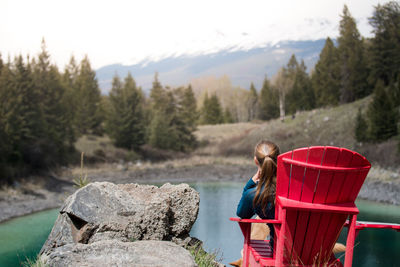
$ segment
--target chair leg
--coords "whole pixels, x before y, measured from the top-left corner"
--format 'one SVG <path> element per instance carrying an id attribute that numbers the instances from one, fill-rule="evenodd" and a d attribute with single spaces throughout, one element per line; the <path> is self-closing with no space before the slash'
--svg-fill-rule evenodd
<path id="1" fill-rule="evenodd" d="M 279 234 L 279 235 L 276 246 L 276 266 L 283 266 L 283 262 L 284 254 L 283 256 L 284 250 L 284 244 L 286 232 L 286 219 L 285 221 L 286 215 L 286 209 L 282 209 L 281 215 L 283 219 L 283 222 L 280 229 Z"/>
<path id="2" fill-rule="evenodd" d="M 352 266 L 352 262 L 353 256 L 354 246 L 356 234 L 356 223 L 357 215 L 351 215 L 350 220 L 347 239 L 346 244 L 345 260 L 344 267 L 350 267 Z"/>
<path id="3" fill-rule="evenodd" d="M 242 266 L 248 266 L 249 262 L 249 244 L 251 236 L 251 223 L 243 223 L 239 222 L 240 227 L 244 236 L 243 256 L 243 258 Z"/>

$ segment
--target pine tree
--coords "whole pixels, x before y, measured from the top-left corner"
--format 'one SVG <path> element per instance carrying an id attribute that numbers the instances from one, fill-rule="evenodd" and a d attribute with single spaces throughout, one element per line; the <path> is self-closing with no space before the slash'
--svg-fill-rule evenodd
<path id="1" fill-rule="evenodd" d="M 157 148 L 168 150 L 181 150 L 181 146 L 179 136 L 176 125 L 176 111 L 175 100 L 172 93 L 164 91 L 162 94 L 163 98 L 158 100 L 163 101 L 158 107 L 154 109 L 152 113 L 153 115 L 150 126 L 149 144 Z"/>
<path id="2" fill-rule="evenodd" d="M 205 124 L 218 124 L 223 123 L 224 120 L 223 115 L 222 108 L 219 101 L 218 97 L 214 94 L 210 97 L 209 98 L 207 93 L 204 99 L 202 110 L 202 123 Z"/>
<path id="3" fill-rule="evenodd" d="M 102 124 L 103 116 L 101 108 L 101 93 L 95 75 L 95 73 L 92 69 L 89 60 L 86 55 L 85 58 L 80 62 L 79 72 L 76 83 L 77 89 L 77 106 L 75 118 L 74 123 L 80 134 L 102 134 Z"/>
<path id="4" fill-rule="evenodd" d="M 337 105 L 339 103 L 340 95 L 340 71 L 338 63 L 338 54 L 337 49 L 334 45 L 331 39 L 328 37 L 325 43 L 325 45 L 320 54 L 319 60 L 315 66 L 315 69 L 312 75 L 312 85 L 314 90 L 316 105 L 317 106 Z"/>
<path id="5" fill-rule="evenodd" d="M 297 72 L 299 65 L 299 64 L 296 58 L 295 54 L 292 54 L 292 55 L 288 62 L 286 66 L 286 70 L 288 79 L 292 80 L 292 83 L 294 83 L 295 76 Z"/>
<path id="6" fill-rule="evenodd" d="M 110 135 L 114 141 L 116 146 L 135 150 L 145 143 L 145 130 L 144 117 L 142 104 L 142 96 L 141 89 L 136 87 L 136 83 L 129 72 L 122 85 L 117 75 L 113 79 L 112 87 L 109 98 L 111 106 L 110 114 L 109 114 L 107 122 Z"/>
<path id="7" fill-rule="evenodd" d="M 231 113 L 228 108 L 225 108 L 224 115 L 223 113 L 224 123 L 232 123 L 234 122 L 233 117 Z"/>
<path id="8" fill-rule="evenodd" d="M 38 141 L 31 149 L 32 159 L 43 158 L 38 164 L 44 166 L 58 162 L 64 159 L 67 153 L 71 148 L 74 138 L 74 134 L 71 128 L 70 116 L 68 115 L 67 102 L 65 98 L 65 89 L 63 85 L 61 76 L 56 66 L 50 63 L 50 56 L 46 50 L 46 46 L 44 40 L 42 42 L 42 50 L 38 57 L 37 62 L 32 62 L 32 67 L 34 71 L 34 82 L 36 89 L 39 93 L 40 97 L 40 105 L 43 116 L 44 129 L 44 133 Z M 42 148 L 42 155 L 34 155 L 38 151 L 37 146 Z"/>
<path id="9" fill-rule="evenodd" d="M 298 63 L 294 76 L 294 80 L 292 89 L 288 92 L 286 102 L 286 108 L 288 113 L 294 114 L 298 110 L 309 110 L 315 107 L 315 99 L 313 90 L 312 90 L 310 78 L 306 72 L 306 67 L 303 60 L 300 65 Z"/>
<path id="10" fill-rule="evenodd" d="M 362 116 L 361 107 L 358 111 L 356 119 L 355 128 L 355 137 L 358 142 L 363 142 L 368 141 L 368 136 L 367 132 L 368 130 L 368 126 L 366 121 L 363 115 Z"/>
<path id="11" fill-rule="evenodd" d="M 369 138 L 373 141 L 382 141 L 386 140 L 391 137 L 397 135 L 397 121 L 398 115 L 396 110 L 393 106 L 391 101 L 385 89 L 383 81 L 379 80 L 378 81 L 375 87 L 373 99 L 368 108 L 368 114 L 367 112 L 369 123 Z"/>
<path id="12" fill-rule="evenodd" d="M 261 89 L 259 103 L 259 118 L 262 120 L 268 120 L 279 117 L 278 95 L 276 91 L 272 89 L 269 81 L 267 77 L 265 77 L 262 88 Z"/>
<path id="13" fill-rule="evenodd" d="M 374 38 L 371 39 L 371 45 L 369 51 L 369 60 L 371 72 L 369 78 L 373 84 L 379 79 L 383 81 L 385 86 L 395 82 L 397 80 L 397 76 L 400 72 L 400 32 L 399 28 L 400 22 L 400 3 L 392 1 L 382 5 L 378 4 L 375 8 L 373 15 L 369 21 L 373 28 Z"/>
<path id="14" fill-rule="evenodd" d="M 151 116 L 151 121 L 148 130 L 148 135 L 149 137 L 148 142 L 151 146 L 162 149 L 170 149 L 174 141 L 175 143 L 176 138 L 171 132 L 170 126 L 171 124 L 172 115 L 175 111 L 172 103 L 170 103 L 173 99 L 169 98 L 167 92 L 162 86 L 158 79 L 158 73 L 155 73 L 153 84 L 152 88 L 150 92 Z"/>
<path id="15" fill-rule="evenodd" d="M 3 67 L 4 63 L 3 62 L 1 52 L 0 54 L 0 74 L 1 76 L 1 71 Z"/>
<path id="16" fill-rule="evenodd" d="M 182 119 L 184 123 L 190 130 L 192 132 L 196 130 L 196 127 L 199 116 L 197 109 L 196 101 L 194 93 L 190 84 L 188 87 L 184 88 L 179 88 L 175 90 L 175 95 L 178 99 L 177 103 L 178 107 L 179 113 L 181 113 Z"/>
<path id="17" fill-rule="evenodd" d="M 153 111 L 154 112 L 161 109 L 161 111 L 164 107 L 163 106 L 165 102 L 166 95 L 165 91 L 162 86 L 158 79 L 158 73 L 155 73 L 152 89 L 151 88 L 150 95 L 151 107 Z"/>
<path id="18" fill-rule="evenodd" d="M 79 89 L 77 83 L 79 72 L 79 68 L 76 63 L 75 58 L 71 56 L 69 63 L 65 68 L 64 72 L 61 78 L 63 87 L 65 88 L 64 100 L 66 107 L 67 111 L 66 113 L 67 119 L 70 123 L 70 127 L 68 128 L 71 132 L 67 135 L 70 137 L 69 143 L 71 144 L 75 141 L 75 137 L 79 135 L 79 131 L 75 123 L 75 118 L 77 115 L 76 111 L 78 110 L 78 104 L 80 103 L 79 94 Z"/>
<path id="19" fill-rule="evenodd" d="M 362 40 L 354 19 L 351 15 L 346 5 L 343 7 L 343 15 L 341 16 L 340 27 L 340 35 L 338 39 L 339 64 L 341 81 L 340 82 L 341 89 L 340 96 L 340 101 L 343 103 L 351 102 L 355 100 L 363 97 L 371 93 L 369 86 L 368 88 L 367 79 L 368 73 L 365 60 L 363 57 L 363 42 Z"/>
<path id="20" fill-rule="evenodd" d="M 250 87 L 248 105 L 248 112 L 249 118 L 248 116 L 248 121 L 252 121 L 253 120 L 257 117 L 258 103 L 258 96 L 257 91 L 253 83 L 251 83 Z"/>
<path id="21" fill-rule="evenodd" d="M 19 135 L 18 119 L 19 115 L 15 110 L 19 108 L 19 102 L 18 95 L 16 91 L 15 80 L 15 76 L 11 68 L 9 61 L 7 64 L 3 66 L 0 75 L 0 132 L 1 136 L 0 141 L 0 149 L 1 173 L 0 174 L 6 174 L 7 166 L 22 160 L 21 150 L 16 146 L 20 140 Z"/>
<path id="22" fill-rule="evenodd" d="M 172 94 L 175 100 L 175 116 L 172 127 L 177 136 L 179 141 L 177 145 L 175 145 L 175 150 L 184 151 L 188 151 L 193 149 L 197 144 L 196 138 L 193 133 L 196 129 L 196 123 L 198 118 L 198 114 L 196 110 L 196 103 L 194 94 L 190 85 L 186 88 L 179 88 L 172 91 Z"/>
<path id="23" fill-rule="evenodd" d="M 71 56 L 69 63 L 65 68 L 64 73 L 62 79 L 67 91 L 71 90 L 74 93 L 78 93 L 77 85 L 77 81 L 79 73 L 79 67 L 78 67 L 75 59 L 74 56 Z"/>
<path id="24" fill-rule="evenodd" d="M 21 155 L 26 152 L 33 149 L 31 146 L 37 146 L 41 139 L 51 131 L 53 126 L 46 119 L 46 106 L 41 103 L 47 99 L 40 93 L 39 89 L 47 91 L 48 88 L 38 88 L 34 81 L 33 73 L 29 65 L 25 66 L 21 55 L 16 60 L 15 64 L 14 77 L 16 98 L 18 102 L 13 104 L 14 108 L 11 108 L 10 111 L 15 113 L 16 118 L 11 120 L 13 120 L 12 124 L 17 124 L 18 133 L 13 133 L 14 136 L 18 136 L 18 145 L 21 146 Z M 33 161 L 33 159 L 26 159 L 32 155 L 25 155 L 25 160 Z M 50 137 L 50 143 L 52 140 Z"/>
<path id="25" fill-rule="evenodd" d="M 396 80 L 391 82 L 389 86 L 389 94 L 393 101 L 393 103 L 395 107 L 399 107 L 400 105 L 400 71 L 399 73 Z"/>
<path id="26" fill-rule="evenodd" d="M 196 127 L 197 114 L 196 113 L 196 104 L 191 86 L 185 89 L 181 88 L 174 90 L 167 88 L 163 88 L 161 84 L 158 80 L 158 75 L 156 73 L 150 95 L 150 100 L 152 108 L 152 117 L 149 129 L 149 144 L 156 148 L 179 151 L 187 151 L 196 146 L 196 139 L 193 133 Z"/>

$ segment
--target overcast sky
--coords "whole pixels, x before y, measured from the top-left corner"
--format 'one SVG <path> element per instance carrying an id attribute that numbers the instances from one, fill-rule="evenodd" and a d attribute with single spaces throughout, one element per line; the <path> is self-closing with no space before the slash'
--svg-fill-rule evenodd
<path id="1" fill-rule="evenodd" d="M 245 49 L 286 40 L 302 40 L 326 38 L 328 36 L 335 38 L 338 34 L 338 26 L 344 3 L 347 4 L 352 15 L 357 21 L 359 30 L 363 36 L 371 36 L 371 29 L 367 20 L 372 14 L 375 5 L 389 1 L 367 0 L 353 0 L 349 1 L 335 0 L 328 1 L 320 0 L 280 0 L 272 1 L 266 0 L 258 1 L 244 0 L 240 1 L 226 0 L 198 0 L 194 1 L 184 0 L 147 0 L 129 1 L 115 0 L 111 1 L 71 0 L 0 0 L 0 52 L 4 59 L 20 53 L 34 55 L 39 52 L 42 37 L 44 37 L 53 62 L 63 69 L 72 54 L 79 60 L 87 53 L 94 68 L 114 63 L 133 64 L 145 59 L 156 59 L 172 55 L 208 53 L 224 49 Z"/>

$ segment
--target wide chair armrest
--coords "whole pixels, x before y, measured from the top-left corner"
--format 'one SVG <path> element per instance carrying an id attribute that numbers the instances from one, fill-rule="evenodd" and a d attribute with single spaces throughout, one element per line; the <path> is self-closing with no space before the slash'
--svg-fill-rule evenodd
<path id="1" fill-rule="evenodd" d="M 396 231 L 400 232 L 400 224 L 392 223 L 373 222 L 365 221 L 356 221 L 356 230 L 362 230 L 366 228 L 386 229 L 392 229 Z M 345 224 L 345 226 L 347 226 L 349 225 L 349 221 L 347 220 Z"/>
<path id="2" fill-rule="evenodd" d="M 281 196 L 277 196 L 277 201 L 279 202 L 283 209 L 290 209 L 301 210 L 321 212 L 352 214 L 358 214 L 359 210 L 358 209 L 354 203 L 348 203 L 328 204 L 324 204 L 308 203 L 294 200 L 286 198 Z"/>
<path id="3" fill-rule="evenodd" d="M 267 219 L 243 219 L 235 217 L 231 217 L 230 220 L 233 221 L 244 223 L 264 223 L 277 224 L 281 224 L 282 222 L 281 220 Z"/>

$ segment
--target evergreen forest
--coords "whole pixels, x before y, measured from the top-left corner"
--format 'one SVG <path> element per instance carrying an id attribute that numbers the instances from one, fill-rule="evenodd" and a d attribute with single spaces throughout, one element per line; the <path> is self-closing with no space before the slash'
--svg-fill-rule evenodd
<path id="1" fill-rule="evenodd" d="M 398 2 L 390 2 L 376 6 L 369 20 L 373 30 L 373 38 L 364 38 L 358 31 L 356 22 L 348 8 L 344 6 L 339 25 L 339 37 L 327 38 L 314 69 L 307 70 L 303 60 L 292 55 L 288 62 L 273 77 L 265 77 L 262 88 L 255 88 L 251 82 L 248 89 L 235 88 L 228 92 L 221 90 L 205 90 L 196 93 L 190 84 L 175 88 L 163 85 L 155 72 L 152 88 L 146 93 L 136 82 L 131 73 L 124 77 L 114 76 L 110 95 L 102 95 L 93 69 L 87 56 L 79 62 L 73 57 L 63 71 L 52 62 L 44 40 L 39 54 L 35 57 L 20 55 L 12 59 L 0 55 L 0 183 L 10 182 L 13 178 L 71 162 L 72 158 L 76 158 L 74 143 L 81 135 L 108 135 L 116 146 L 141 154 L 146 146 L 154 149 L 188 153 L 199 145 L 194 133 L 198 125 L 270 120 L 279 118 L 284 121 L 302 111 L 348 103 L 367 97 L 371 98 L 368 105 L 359 109 L 354 126 L 354 134 L 357 142 L 381 142 L 398 135 L 400 96 L 400 6 Z"/>

